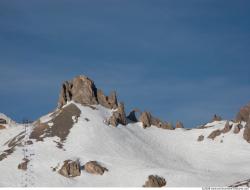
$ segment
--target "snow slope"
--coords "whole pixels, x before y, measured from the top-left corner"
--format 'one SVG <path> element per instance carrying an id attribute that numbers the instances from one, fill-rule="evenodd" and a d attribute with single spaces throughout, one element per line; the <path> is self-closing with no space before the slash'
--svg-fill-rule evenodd
<path id="1" fill-rule="evenodd" d="M 141 187 L 145 182 L 148 176 L 152 174 L 160 175 L 166 179 L 168 187 L 180 187 L 187 186 L 191 187 L 208 186 L 227 186 L 239 181 L 249 179 L 250 175 L 249 164 L 250 166 L 250 144 L 243 140 L 242 136 L 243 130 L 238 134 L 235 134 L 231 131 L 218 137 L 213 140 L 206 138 L 210 133 L 216 129 L 223 129 L 226 121 L 214 122 L 206 125 L 213 127 L 202 129 L 196 129 L 188 130 L 182 129 L 170 130 L 166 130 L 155 127 L 143 129 L 141 123 L 128 124 L 126 127 L 120 125 L 116 128 L 105 124 L 105 120 L 111 116 L 112 111 L 101 106 L 96 106 L 96 110 L 76 104 L 81 111 L 81 116 L 71 129 L 62 149 L 55 147 L 60 139 L 56 137 L 50 137 L 46 138 L 42 141 L 37 142 L 33 140 L 34 144 L 29 146 L 28 151 L 32 150 L 33 156 L 29 164 L 34 169 L 26 175 L 30 178 L 27 186 L 49 186 L 56 187 L 63 186 L 106 187 Z M 110 171 L 101 176 L 92 175 L 83 171 L 79 177 L 68 179 L 53 171 L 51 167 L 61 166 L 66 159 L 78 159 L 82 165 L 91 160 L 95 160 L 99 162 Z M 18 164 L 22 162 L 23 154 L 22 147 L 16 147 L 15 151 L 5 159 L 0 162 L 1 171 L 6 171 L 0 173 L 0 186 L 23 186 L 23 171 L 17 169 Z M 14 128 L 9 128 L 0 131 L 0 152 L 4 151 L 7 147 L 3 145 L 4 143 L 24 130 L 23 125 L 18 125 Z M 197 138 L 201 135 L 205 136 L 204 141 L 198 143 Z M 42 118 L 48 120 L 49 115 Z"/>

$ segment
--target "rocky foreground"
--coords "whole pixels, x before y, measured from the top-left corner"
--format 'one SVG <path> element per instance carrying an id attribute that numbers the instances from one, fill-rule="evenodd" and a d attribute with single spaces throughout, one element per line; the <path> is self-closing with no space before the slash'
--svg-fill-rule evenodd
<path id="1" fill-rule="evenodd" d="M 79 76 L 63 83 L 59 97 L 58 106 L 54 111 L 40 118 L 26 128 L 21 124 L 17 124 L 5 115 L 0 115 L 0 166 L 6 172 L 1 174 L 0 186 L 88 186 L 97 187 L 102 186 L 137 187 L 160 187 L 167 186 L 171 187 L 194 186 L 229 186 L 239 181 L 245 182 L 249 178 L 250 174 L 248 167 L 250 163 L 250 104 L 240 110 L 235 119 L 229 120 L 224 120 L 216 114 L 211 122 L 192 129 L 185 129 L 183 122 L 177 121 L 175 126 L 154 116 L 151 112 L 134 109 L 129 113 L 125 114 L 125 104 L 118 101 L 116 92 L 111 92 L 109 96 L 104 95 L 103 91 L 97 88 L 92 80 L 84 76 Z M 23 154 L 24 150 L 28 154 Z"/>

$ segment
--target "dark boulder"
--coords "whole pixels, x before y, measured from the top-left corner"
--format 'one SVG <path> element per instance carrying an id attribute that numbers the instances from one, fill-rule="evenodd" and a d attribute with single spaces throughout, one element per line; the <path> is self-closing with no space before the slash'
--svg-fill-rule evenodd
<path id="1" fill-rule="evenodd" d="M 202 135 L 200 135 L 197 140 L 199 142 L 204 140 L 204 136 Z"/>

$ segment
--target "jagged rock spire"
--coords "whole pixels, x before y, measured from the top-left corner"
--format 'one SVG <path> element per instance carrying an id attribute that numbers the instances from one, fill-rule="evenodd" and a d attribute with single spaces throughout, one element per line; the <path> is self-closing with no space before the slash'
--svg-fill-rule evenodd
<path id="1" fill-rule="evenodd" d="M 60 108 L 67 103 L 67 102 L 72 100 L 83 105 L 91 105 L 100 104 L 104 106 L 105 107 L 112 109 L 117 108 L 117 105 L 118 106 L 116 93 L 114 92 L 111 93 L 110 96 L 105 96 L 102 91 L 102 90 L 96 88 L 96 87 L 93 81 L 87 77 L 82 75 L 75 77 L 73 80 L 69 81 L 65 81 L 62 85 L 58 103 L 58 108 Z"/>

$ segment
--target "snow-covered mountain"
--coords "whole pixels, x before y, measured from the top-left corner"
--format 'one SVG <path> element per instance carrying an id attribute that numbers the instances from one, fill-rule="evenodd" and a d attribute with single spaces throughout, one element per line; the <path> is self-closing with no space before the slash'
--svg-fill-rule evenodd
<path id="1" fill-rule="evenodd" d="M 241 181 L 244 186 L 249 186 L 248 180 L 250 176 L 250 145 L 247 140 L 249 123 L 243 120 L 228 121 L 220 119 L 199 127 L 191 129 L 184 129 L 179 121 L 176 129 L 170 123 L 162 121 L 149 113 L 134 110 L 126 117 L 123 103 L 119 103 L 114 92 L 108 97 L 95 87 L 94 82 L 84 76 L 80 76 L 63 84 L 56 110 L 40 118 L 32 124 L 16 124 L 8 121 L 0 125 L 5 126 L 0 132 L 0 171 L 0 186 L 49 186 L 56 187 L 61 186 L 66 187 L 70 186 L 95 187 L 125 187 L 160 186 L 174 187 L 229 186 Z M 151 179 L 150 175 L 159 176 Z"/>

